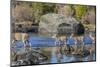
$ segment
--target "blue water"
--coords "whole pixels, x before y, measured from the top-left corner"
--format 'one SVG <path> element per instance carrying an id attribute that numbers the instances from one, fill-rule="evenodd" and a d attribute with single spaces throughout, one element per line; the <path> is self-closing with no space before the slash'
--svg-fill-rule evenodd
<path id="1" fill-rule="evenodd" d="M 31 44 L 31 47 L 54 47 L 58 45 L 55 45 L 55 39 L 47 37 L 34 36 L 32 36 L 28 39 Z M 22 41 L 19 41 L 16 43 L 17 47 L 17 48 L 21 48 L 25 46 L 24 45 Z M 67 41 L 66 40 L 66 42 L 67 42 Z M 72 41 L 71 40 L 71 42 L 72 42 Z"/>
<path id="2" fill-rule="evenodd" d="M 54 46 L 55 42 L 55 39 L 51 38 L 39 37 L 32 36 L 29 38 L 29 42 L 30 42 L 32 47 L 55 47 L 55 44 Z M 21 41 L 20 41 L 16 42 L 16 44 L 17 48 L 21 48 L 24 47 L 24 43 Z"/>
<path id="3" fill-rule="evenodd" d="M 24 43 L 22 41 L 18 41 L 16 44 L 16 48 L 23 48 L 24 47 Z"/>
<path id="4" fill-rule="evenodd" d="M 52 47 L 56 45 L 54 45 L 55 43 L 55 39 L 51 38 L 39 37 L 31 37 L 30 36 L 29 41 L 32 45 L 32 47 Z"/>
<path id="5" fill-rule="evenodd" d="M 55 43 L 55 39 L 47 37 L 41 37 L 37 36 L 39 37 L 35 36 L 31 36 L 29 39 L 29 41 L 32 45 L 32 47 L 42 47 L 40 48 L 44 47 L 49 48 L 47 47 L 52 47 L 52 48 L 56 46 L 54 45 Z M 82 61 L 88 61 L 89 61 L 88 58 L 89 56 L 82 58 L 77 58 L 74 56 L 70 56 L 62 55 L 62 58 L 58 58 L 56 53 L 54 52 L 56 51 L 51 49 L 51 55 L 50 62 L 45 62 L 48 63 L 57 63 L 70 62 L 81 61 L 80 59 L 82 59 Z M 21 41 L 17 41 L 16 44 L 17 46 L 15 47 L 20 48 L 22 49 L 24 47 L 24 43 Z M 92 61 L 93 60 L 95 60 L 95 55 L 94 53 Z M 17 50 L 20 51 L 20 49 Z M 56 48 L 54 48 L 54 49 L 55 49 Z M 60 59 L 60 62 L 59 61 Z M 43 62 L 42 61 L 42 63 L 43 63 Z"/>

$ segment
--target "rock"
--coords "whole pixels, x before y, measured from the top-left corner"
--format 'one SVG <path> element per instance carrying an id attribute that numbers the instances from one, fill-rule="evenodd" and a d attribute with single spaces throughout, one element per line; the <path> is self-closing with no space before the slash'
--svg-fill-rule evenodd
<path id="1" fill-rule="evenodd" d="M 70 16 L 68 16 L 70 17 L 66 16 L 60 14 L 51 13 L 41 16 L 39 26 L 39 32 L 42 36 L 43 35 L 47 36 L 45 35 L 50 36 L 54 36 L 52 35 L 60 33 L 59 31 L 60 29 L 61 33 L 66 33 L 64 34 L 70 33 L 74 31 L 73 29 L 73 25 L 78 23 L 75 18 L 74 18 Z M 67 29 L 67 33 L 66 31 Z"/>
<path id="2" fill-rule="evenodd" d="M 82 19 L 84 23 L 89 24 L 95 24 L 96 22 L 96 16 L 95 9 L 91 9 L 91 11 L 90 9 Z"/>

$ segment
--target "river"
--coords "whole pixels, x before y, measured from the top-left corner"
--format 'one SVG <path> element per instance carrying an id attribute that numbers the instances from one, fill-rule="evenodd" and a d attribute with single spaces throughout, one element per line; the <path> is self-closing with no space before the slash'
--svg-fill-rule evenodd
<path id="1" fill-rule="evenodd" d="M 51 38 L 47 37 L 38 36 L 34 35 L 30 35 L 29 41 L 31 42 L 32 46 L 31 45 L 32 50 L 35 50 L 40 52 L 46 56 L 48 57 L 48 59 L 44 61 L 38 63 L 41 64 L 51 64 L 62 63 L 77 62 L 91 61 L 95 61 L 96 60 L 95 56 L 96 58 L 95 53 L 93 55 L 91 59 L 88 58 L 92 56 L 89 55 L 85 57 L 78 57 L 73 55 L 65 54 L 64 53 L 60 54 L 58 52 L 58 55 L 56 51 L 57 49 L 57 48 L 54 44 L 55 40 Z M 15 48 L 16 51 L 21 53 L 22 52 L 24 51 L 24 47 L 23 42 L 19 41 L 17 41 L 16 46 L 16 50 Z"/>

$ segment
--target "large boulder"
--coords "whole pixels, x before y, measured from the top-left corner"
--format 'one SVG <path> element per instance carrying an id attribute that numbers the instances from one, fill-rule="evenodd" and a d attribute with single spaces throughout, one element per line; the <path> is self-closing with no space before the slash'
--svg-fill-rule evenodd
<path id="1" fill-rule="evenodd" d="M 68 16 L 70 17 L 66 16 L 60 14 L 51 13 L 41 16 L 39 26 L 39 32 L 42 36 L 43 35 L 47 36 L 45 35 L 49 36 L 53 36 L 55 34 L 61 34 L 62 33 L 67 34 L 68 32 L 68 34 L 72 32 L 74 32 L 74 25 L 77 25 L 78 21 L 77 23 L 76 19 L 70 16 Z"/>

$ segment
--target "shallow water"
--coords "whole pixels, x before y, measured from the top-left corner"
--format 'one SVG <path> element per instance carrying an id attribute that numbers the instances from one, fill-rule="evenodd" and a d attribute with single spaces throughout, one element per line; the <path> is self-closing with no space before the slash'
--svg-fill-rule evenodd
<path id="1" fill-rule="evenodd" d="M 61 63 L 74 62 L 78 62 L 91 61 L 95 61 L 95 53 L 93 54 L 92 59 L 89 59 L 90 56 L 79 58 L 81 57 L 77 57 L 73 55 L 61 54 L 57 54 L 56 51 L 56 47 L 43 47 L 39 48 L 33 47 L 32 49 L 40 53 L 41 53 L 47 57 L 48 57 L 48 59 L 44 61 L 39 62 L 39 64 L 44 64 L 49 63 L 50 64 Z M 24 52 L 24 49 L 22 48 L 20 48 L 17 50 L 19 54 Z"/>
<path id="2" fill-rule="evenodd" d="M 56 50 L 55 47 L 52 47 L 48 49 L 51 49 L 51 53 L 50 62 L 47 63 L 59 63 L 72 62 L 85 61 L 91 61 L 87 58 L 89 58 L 89 56 L 81 58 L 80 57 L 76 57 L 72 55 L 68 55 L 64 54 L 60 55 L 61 56 L 60 57 L 56 57 L 59 56 L 59 54 L 56 54 Z M 95 59 L 95 53 L 91 60 L 94 61 Z M 43 49 L 45 49 L 44 47 Z"/>
<path id="3" fill-rule="evenodd" d="M 38 53 L 38 51 L 42 53 L 43 54 L 48 57 L 48 59 L 44 61 L 39 62 L 39 64 L 42 64 L 51 63 L 49 64 L 54 63 L 63 63 L 67 62 L 65 63 L 69 62 L 73 62 L 88 61 L 95 61 L 96 60 L 95 57 L 95 52 L 93 55 L 91 59 L 89 59 L 90 55 L 86 57 L 77 57 L 73 55 L 61 54 L 57 54 L 56 51 L 57 49 L 55 45 L 54 46 L 55 40 L 52 38 L 50 38 L 46 37 L 48 38 L 43 37 L 39 37 L 31 35 L 31 37 L 29 39 L 30 43 L 31 41 L 32 46 L 31 46 L 33 50 L 37 51 Z M 16 46 L 15 50 L 19 53 L 23 53 L 24 51 L 24 46 L 23 42 L 19 41 L 16 42 Z"/>

